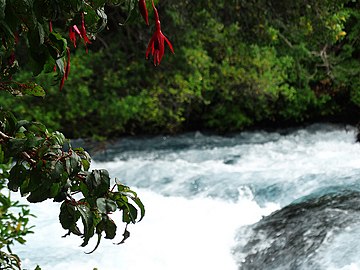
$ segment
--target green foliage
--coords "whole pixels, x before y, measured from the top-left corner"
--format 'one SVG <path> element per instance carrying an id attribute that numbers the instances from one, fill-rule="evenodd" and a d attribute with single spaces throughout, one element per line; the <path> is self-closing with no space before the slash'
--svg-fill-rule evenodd
<path id="1" fill-rule="evenodd" d="M 273 1 L 256 0 L 252 1 L 231 1 L 225 5 L 223 1 L 168 1 L 166 12 L 162 18 L 166 25 L 166 34 L 176 33 L 172 41 L 176 44 L 176 54 L 170 58 L 154 71 L 150 72 L 151 63 L 138 60 L 144 57 L 144 47 L 139 40 L 145 43 L 143 27 L 134 24 L 131 31 L 119 27 L 114 18 L 124 15 L 127 8 L 107 7 L 110 32 L 102 32 L 99 37 L 101 41 L 86 54 L 83 50 L 72 52 L 72 74 L 65 84 L 61 100 L 51 77 L 42 76 L 32 79 L 29 71 L 23 70 L 15 78 L 19 81 L 32 81 L 48 90 L 46 100 L 30 97 L 21 97 L 21 101 L 12 99 L 4 93 L 0 93 L 1 105 L 12 107 L 15 113 L 24 116 L 27 120 L 40 119 L 52 130 L 60 129 L 69 137 L 92 137 L 98 139 L 126 134 L 155 133 L 163 132 L 170 133 L 191 129 L 210 129 L 220 131 L 234 131 L 264 123 L 296 123 L 339 115 L 356 118 L 360 102 L 359 85 L 359 4 L 351 1 L 288 1 L 286 5 Z"/>
<path id="2" fill-rule="evenodd" d="M 9 192 L 8 194 L 0 193 L 0 264 L 2 269 L 11 269 L 20 268 L 20 260 L 17 255 L 12 253 L 11 246 L 16 242 L 22 244 L 26 243 L 25 236 L 30 233 L 33 233 L 28 225 L 29 217 L 33 217 L 26 205 L 22 205 L 17 201 L 12 200 Z M 3 193 L 6 186 L 6 180 L 9 176 L 9 171 L 11 167 L 11 162 L 4 163 L 4 152 L 0 147 L 0 166 L 1 170 L 0 177 L 0 189 Z"/>
<path id="3" fill-rule="evenodd" d="M 82 246 L 86 246 L 90 238 L 97 234 L 99 244 L 103 231 L 108 239 L 115 238 L 116 226 L 109 215 L 118 210 L 123 212 L 123 221 L 127 224 L 137 222 L 137 209 L 140 209 L 140 221 L 145 213 L 144 207 L 136 193 L 117 181 L 110 191 L 110 178 L 107 170 L 97 170 L 89 171 L 90 157 L 82 148 L 73 149 L 62 134 L 58 132 L 48 132 L 44 125 L 37 122 L 18 121 L 8 112 L 0 111 L 0 138 L 3 142 L 2 147 L 3 162 L 7 162 L 12 157 L 16 158 L 16 163 L 4 177 L 8 182 L 8 188 L 13 191 L 20 191 L 22 196 L 26 196 L 30 203 L 41 202 L 47 199 L 52 199 L 57 202 L 62 202 L 60 210 L 60 222 L 64 229 L 68 230 L 68 234 L 72 233 L 83 238 Z M 81 232 L 77 223 L 80 219 L 84 228 Z M 23 216 L 29 215 L 26 211 Z M 21 233 L 27 232 L 21 229 Z M 16 238 L 18 242 L 22 238 Z M 73 198 L 76 193 L 77 199 Z"/>
<path id="4" fill-rule="evenodd" d="M 118 228 L 109 215 L 119 210 L 123 216 L 122 221 L 127 225 L 142 219 L 145 213 L 144 207 L 137 194 L 128 187 L 118 182 L 112 188 L 107 170 L 89 170 L 91 158 L 83 148 L 73 149 L 62 133 L 57 131 L 49 132 L 43 123 L 25 120 L 18 121 L 6 108 L 12 108 L 12 103 L 17 112 L 31 111 L 31 118 L 43 119 L 43 115 L 54 128 L 60 127 L 59 119 L 64 115 L 72 115 L 88 116 L 74 104 L 74 97 L 81 100 L 81 95 L 90 96 L 88 85 L 79 90 L 80 95 L 70 96 L 65 106 L 51 114 L 46 113 L 52 110 L 51 106 L 42 106 L 46 109 L 32 109 L 34 103 L 44 104 L 45 91 L 43 87 L 46 83 L 37 84 L 31 77 L 52 73 L 56 75 L 52 78 L 42 77 L 46 82 L 60 84 L 60 91 L 69 75 L 71 50 L 66 36 L 69 35 L 69 41 L 76 47 L 77 37 L 83 40 L 87 51 L 87 44 L 91 44 L 90 39 L 107 25 L 106 5 L 122 4 L 127 7 L 127 22 L 138 12 L 135 8 L 137 0 L 117 1 L 96 1 L 74 0 L 69 1 L 27 0 L 0 1 L 0 33 L 2 41 L 0 48 L 0 94 L 9 94 L 22 97 L 26 102 L 22 103 L 12 100 L 3 100 L 0 109 L 0 191 L 9 190 L 19 193 L 32 203 L 36 203 L 49 199 L 62 203 L 59 218 L 63 228 L 83 239 L 81 246 L 86 246 L 91 238 L 97 233 L 98 242 L 93 251 L 99 246 L 103 233 L 107 239 L 114 239 Z M 14 242 L 25 243 L 24 236 L 31 232 L 27 225 L 30 214 L 27 207 L 11 200 L 9 196 L 0 193 L 0 269 L 20 268 L 20 259 L 9 249 Z M 83 76 L 96 74 L 92 69 L 84 68 Z M 26 72 L 18 76 L 19 69 L 26 66 Z M 121 243 L 130 235 L 125 227 L 124 238 Z M 12 208 L 18 208 L 19 213 L 16 217 Z M 83 231 L 78 228 L 79 222 L 83 224 Z M 60 97 L 53 95 L 54 103 Z M 4 246 L 8 252 L 3 251 Z"/>

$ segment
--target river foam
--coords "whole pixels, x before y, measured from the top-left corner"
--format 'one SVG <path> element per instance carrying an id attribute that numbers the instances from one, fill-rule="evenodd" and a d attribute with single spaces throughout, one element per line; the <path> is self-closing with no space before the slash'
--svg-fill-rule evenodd
<path id="1" fill-rule="evenodd" d="M 49 202 L 32 205 L 31 210 L 39 217 L 32 221 L 36 226 L 34 235 L 30 235 L 26 246 L 17 246 L 13 249 L 22 257 L 24 268 L 33 269 L 37 263 L 44 269 L 92 269 L 153 270 L 195 270 L 199 269 L 216 270 L 235 270 L 239 267 L 236 263 L 236 254 L 232 254 L 233 247 L 241 245 L 238 241 L 244 241 L 244 246 L 248 238 L 246 233 L 236 240 L 236 232 L 245 225 L 250 225 L 259 221 L 264 216 L 289 204 L 295 200 L 300 201 L 304 200 L 309 196 L 320 196 L 340 186 L 350 188 L 359 188 L 360 166 L 360 146 L 355 143 L 355 129 L 351 127 L 346 128 L 332 125 L 314 125 L 305 129 L 270 132 L 245 132 L 225 137 L 204 135 L 199 132 L 172 137 L 134 138 L 125 138 L 113 144 L 104 153 L 95 155 L 97 161 L 93 162 L 92 167 L 109 169 L 110 174 L 136 190 L 146 206 L 146 217 L 138 224 L 129 226 L 131 236 L 124 245 L 117 246 L 104 238 L 97 251 L 90 255 L 83 254 L 95 245 L 93 241 L 85 249 L 79 247 L 81 240 L 75 237 L 60 238 L 65 232 L 58 222 L 59 205 Z M 325 245 L 319 251 L 318 260 L 330 269 L 358 269 L 359 261 L 343 258 L 338 261 L 331 260 L 331 251 L 339 251 L 336 246 L 347 237 L 345 233 L 334 240 L 333 244 Z M 349 233 L 349 239 L 358 234 Z M 121 241 L 121 235 L 117 235 L 116 241 Z"/>

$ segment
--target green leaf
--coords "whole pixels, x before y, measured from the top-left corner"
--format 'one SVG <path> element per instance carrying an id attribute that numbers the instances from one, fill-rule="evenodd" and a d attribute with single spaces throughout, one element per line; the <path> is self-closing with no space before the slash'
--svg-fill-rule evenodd
<path id="1" fill-rule="evenodd" d="M 36 76 L 40 74 L 44 69 L 44 67 L 50 56 L 48 50 L 45 45 L 37 43 L 34 45 L 29 47 L 31 58 L 29 64 L 34 76 Z M 33 43 L 35 44 L 35 40 Z"/>
<path id="2" fill-rule="evenodd" d="M 6 0 L 0 0 L 0 20 L 3 20 L 5 18 L 5 14 Z"/>
<path id="3" fill-rule="evenodd" d="M 92 1 L 94 9 L 97 9 L 104 6 L 107 1 L 108 0 L 95 0 L 93 1 Z"/>
<path id="4" fill-rule="evenodd" d="M 98 23 L 98 27 L 97 32 L 99 32 L 103 30 L 107 25 L 107 16 L 104 10 L 104 8 L 100 8 L 96 10 L 96 13 L 100 19 Z"/>
<path id="5" fill-rule="evenodd" d="M 137 205 L 140 209 L 141 213 L 141 216 L 138 222 L 140 222 L 143 218 L 145 215 L 145 208 L 143 204 L 139 198 L 137 197 L 131 199 L 137 204 Z"/>
<path id="6" fill-rule="evenodd" d="M 29 83 L 25 85 L 27 85 L 27 88 L 23 89 L 22 92 L 25 95 L 27 95 L 39 97 L 44 97 L 46 93 L 44 89 L 39 85 L 35 83 Z"/>
<path id="7" fill-rule="evenodd" d="M 25 244 L 26 242 L 26 240 L 25 239 L 21 237 L 17 237 L 16 240 L 18 242 L 21 244 Z"/>
<path id="8" fill-rule="evenodd" d="M 60 208 L 59 220 L 63 228 L 68 230 L 76 235 L 81 235 L 81 231 L 77 228 L 76 223 L 80 217 L 80 215 L 75 206 L 72 205 L 67 203 L 68 202 L 63 202 Z"/>
<path id="9" fill-rule="evenodd" d="M 28 34 L 28 37 L 30 45 L 33 49 L 39 48 L 40 46 L 40 45 L 44 44 L 45 32 L 43 27 L 39 22 L 35 22 L 35 26 L 32 28 L 30 28 L 30 30 Z"/>
<path id="10" fill-rule="evenodd" d="M 15 129 L 18 130 L 22 127 L 26 126 L 30 124 L 30 121 L 26 120 L 21 120 L 17 121 L 17 122 L 15 126 Z"/>
<path id="11" fill-rule="evenodd" d="M 61 192 L 60 192 L 55 196 L 54 197 L 54 202 L 61 202 L 65 200 L 66 198 L 67 193 L 63 191 Z"/>
<path id="12" fill-rule="evenodd" d="M 78 12 L 82 10 L 83 6 L 83 1 L 81 0 L 69 0 L 69 3 L 74 12 Z"/>
<path id="13" fill-rule="evenodd" d="M 93 215 L 89 208 L 85 205 L 78 205 L 77 208 L 80 214 L 84 227 L 84 231 L 83 235 L 84 239 L 82 244 L 80 245 L 83 247 L 87 245 L 89 240 L 94 234 L 94 228 Z"/>
<path id="14" fill-rule="evenodd" d="M 20 164 L 15 164 L 10 171 L 9 181 L 8 184 L 8 188 L 13 191 L 18 191 L 19 188 L 25 180 L 27 176 L 27 170 L 24 166 Z"/>
<path id="15" fill-rule="evenodd" d="M 110 184 L 110 180 L 109 173 L 105 170 L 93 170 L 86 178 L 85 182 L 91 195 L 99 197 L 104 195 L 109 190 Z"/>
<path id="16" fill-rule="evenodd" d="M 11 155 L 15 156 L 24 151 L 26 147 L 25 145 L 27 141 L 26 139 L 20 139 L 14 138 L 9 140 L 10 145 L 9 146 L 9 150 L 11 153 Z"/>
<path id="17" fill-rule="evenodd" d="M 112 220 L 109 218 L 108 217 L 105 221 L 105 226 L 104 230 L 106 234 L 105 238 L 108 239 L 113 239 L 116 235 L 116 231 L 117 227 L 113 220 Z"/>
<path id="18" fill-rule="evenodd" d="M 131 204 L 128 204 L 128 207 L 129 213 L 132 223 L 135 223 L 137 218 L 137 212 L 138 212 L 136 208 Z"/>
<path id="19" fill-rule="evenodd" d="M 37 134 L 43 134 L 47 132 L 46 126 L 43 124 L 39 122 L 31 122 L 31 126 L 30 124 L 27 128 L 28 130 L 33 132 Z"/>
<path id="20" fill-rule="evenodd" d="M 65 67 L 64 60 L 63 58 L 59 58 L 55 60 L 56 65 L 56 69 L 59 74 L 60 77 L 64 76 L 65 72 Z"/>
<path id="21" fill-rule="evenodd" d="M 61 184 L 59 183 L 56 183 L 52 184 L 52 185 L 50 189 L 50 197 L 55 197 L 57 196 L 61 189 Z"/>
<path id="22" fill-rule="evenodd" d="M 49 198 L 50 192 L 49 193 L 49 188 L 43 185 L 40 185 L 36 190 L 32 191 L 28 197 L 27 198 L 28 201 L 32 203 L 35 203 L 44 201 Z"/>
<path id="23" fill-rule="evenodd" d="M 62 163 L 63 162 L 57 161 L 52 161 L 47 163 L 48 167 L 50 164 L 50 171 L 49 178 L 49 182 L 59 182 L 59 181 L 64 178 L 62 177 L 65 172 L 64 167 Z"/>
<path id="24" fill-rule="evenodd" d="M 4 34 L 5 34 L 7 39 L 11 39 L 13 41 L 15 37 L 14 34 L 12 30 L 9 26 L 6 21 L 1 20 L 0 23 L 0 27 L 3 32 L 4 30 Z"/>
<path id="25" fill-rule="evenodd" d="M 130 237 L 130 233 L 127 229 L 127 225 L 124 230 L 123 237 L 122 241 L 118 243 L 118 245 L 121 244 L 123 244 L 127 238 L 128 239 Z"/>
<path id="26" fill-rule="evenodd" d="M 61 133 L 57 131 L 55 131 L 52 135 L 52 136 L 55 140 L 58 145 L 62 147 L 65 143 L 66 140 L 64 135 Z"/>
<path id="27" fill-rule="evenodd" d="M 2 149 L 2 145 L 0 145 L 0 164 L 4 164 L 5 162 L 4 155 L 4 151 Z"/>
<path id="28" fill-rule="evenodd" d="M 45 140 L 44 138 L 36 136 L 32 133 L 27 136 L 27 140 L 25 145 L 27 149 L 30 149 L 35 148 L 41 145 L 42 145 Z"/>
<path id="29" fill-rule="evenodd" d="M 71 176 L 75 175 L 80 172 L 82 163 L 80 157 L 75 153 L 77 152 L 72 152 L 71 156 L 67 158 L 66 159 L 65 164 L 67 173 Z"/>
<path id="30" fill-rule="evenodd" d="M 81 158 L 81 162 L 84 169 L 84 171 L 88 171 L 90 167 L 91 158 L 89 154 L 82 148 L 75 148 L 74 150 L 79 157 Z"/>
<path id="31" fill-rule="evenodd" d="M 125 21 L 123 22 L 125 23 L 119 23 L 120 25 L 124 25 L 128 22 L 133 18 L 134 18 L 136 14 L 136 9 L 134 8 L 138 5 L 136 5 L 138 1 L 139 0 L 130 0 L 129 2 L 128 0 L 127 13 L 128 15 Z"/>
<path id="32" fill-rule="evenodd" d="M 85 252 L 85 254 L 90 254 L 94 252 L 98 247 L 101 241 L 101 236 L 102 238 L 101 232 L 100 230 L 100 233 L 96 233 L 98 234 L 98 237 L 96 245 L 93 250 L 89 252 Z"/>
<path id="33" fill-rule="evenodd" d="M 104 214 L 116 211 L 117 207 L 116 203 L 112 200 L 103 198 L 99 198 L 96 200 L 96 204 L 97 206 L 99 211 Z"/>
<path id="34" fill-rule="evenodd" d="M 67 40 L 64 38 L 59 34 L 55 32 L 51 32 L 50 34 L 49 32 L 49 38 L 50 42 L 46 45 L 48 45 L 49 52 L 54 60 L 56 61 L 60 59 L 61 58 L 63 62 L 62 56 L 63 57 L 64 57 L 67 49 Z"/>

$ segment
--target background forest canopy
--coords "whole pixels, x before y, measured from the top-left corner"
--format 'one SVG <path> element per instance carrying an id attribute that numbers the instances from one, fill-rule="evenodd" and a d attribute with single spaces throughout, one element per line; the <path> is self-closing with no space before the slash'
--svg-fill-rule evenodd
<path id="1" fill-rule="evenodd" d="M 138 15 L 131 27 L 123 27 L 117 22 L 126 20 L 127 13 L 126 6 L 107 6 L 108 25 L 88 47 L 88 53 L 82 48 L 72 51 L 71 73 L 60 94 L 52 74 L 43 74 L 33 78 L 30 69 L 23 68 L 14 78 L 18 81 L 34 81 L 43 86 L 46 92 L 46 99 L 26 96 L 15 99 L 3 90 L 0 94 L 0 104 L 5 108 L 11 108 L 17 117 L 40 121 L 52 130 L 61 130 L 68 137 L 82 137 L 105 138 L 127 134 L 154 133 L 169 133 L 197 129 L 213 130 L 222 132 L 242 130 L 247 127 L 266 125 L 274 126 L 330 119 L 355 123 L 359 120 L 360 93 L 360 2 L 353 0 L 323 0 L 269 1 L 265 0 L 195 1 L 166 0 L 158 2 L 158 9 L 162 16 L 162 30 L 176 48 L 174 56 L 166 53 L 160 66 L 154 68 L 152 61 L 143 60 L 149 38 L 148 31 Z M 29 60 L 19 47 L 20 54 L 16 57 L 22 67 Z"/>

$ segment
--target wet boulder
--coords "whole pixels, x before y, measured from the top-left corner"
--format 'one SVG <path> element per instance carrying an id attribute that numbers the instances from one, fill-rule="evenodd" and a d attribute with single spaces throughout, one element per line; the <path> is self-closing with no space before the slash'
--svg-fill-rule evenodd
<path id="1" fill-rule="evenodd" d="M 325 245 L 330 245 L 332 240 L 341 232 L 350 227 L 360 225 L 360 192 L 352 190 L 343 190 L 319 196 L 314 195 L 302 198 L 301 201 L 297 201 L 279 210 L 264 218 L 257 223 L 253 225 L 241 228 L 237 235 L 237 245 L 233 251 L 239 265 L 239 269 L 323 269 L 323 266 L 318 265 L 318 250 Z"/>

